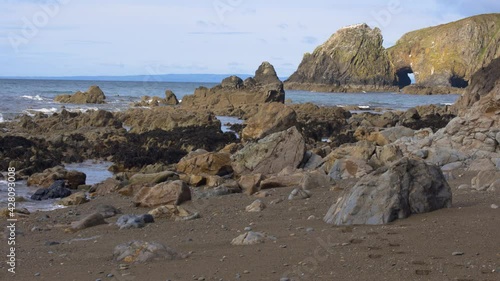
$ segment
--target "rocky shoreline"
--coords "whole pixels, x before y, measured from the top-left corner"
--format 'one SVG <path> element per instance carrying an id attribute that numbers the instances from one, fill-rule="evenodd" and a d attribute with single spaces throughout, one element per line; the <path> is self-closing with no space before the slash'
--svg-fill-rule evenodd
<path id="1" fill-rule="evenodd" d="M 125 112 L 113 113 L 101 110 L 79 113 L 63 112 L 50 115 L 22 116 L 18 121 L 0 124 L 0 169 L 16 168 L 18 178 L 40 187 L 31 199 L 62 198 L 61 204 L 73 207 L 44 214 L 16 210 L 22 227 L 20 260 L 28 266 L 16 277 L 31 281 L 33 276 L 49 276 L 56 273 L 79 280 L 131 275 L 146 278 L 216 280 L 248 276 L 249 280 L 296 280 L 309 264 L 318 263 L 309 273 L 313 281 L 338 271 L 345 278 L 355 273 L 345 267 L 346 260 L 360 270 L 357 276 L 380 276 L 384 273 L 405 279 L 479 278 L 494 279 L 499 275 L 498 252 L 490 246 L 499 244 L 497 203 L 500 181 L 500 59 L 495 59 L 470 77 L 470 85 L 454 106 L 422 106 L 402 112 L 388 111 L 382 114 L 364 113 L 354 114 L 340 107 L 321 107 L 311 104 L 285 104 L 285 90 L 272 65 L 264 61 L 253 77 L 244 80 L 232 75 L 211 89 L 201 87 L 178 103 L 174 93 L 167 92 L 165 99 L 145 99 Z M 65 170 L 57 165 L 83 161 L 90 159 L 112 161 L 113 177 L 92 186 L 85 185 L 85 174 Z M 223 133 L 216 115 L 235 116 L 245 120 L 238 137 L 232 132 Z M 394 259 L 394 254 L 405 256 L 412 250 L 421 255 L 427 250 L 446 265 L 459 264 L 457 269 L 437 264 L 430 255 L 406 257 L 406 265 Z M 322 251 L 321 262 L 314 256 L 313 237 L 320 239 L 335 237 Z M 58 263 L 74 264 L 82 261 L 87 267 L 70 272 L 62 270 Z M 464 254 L 476 256 L 473 270 L 464 270 L 470 260 L 459 260 Z M 481 245 L 478 249 L 457 242 L 468 238 Z M 435 235 L 423 239 L 422 226 Z M 183 268 L 182 264 L 199 265 L 193 271 Z M 29 258 L 30 246 L 41 257 Z M 100 88 L 92 87 L 87 93 L 93 96 Z M 149 273 L 141 272 L 148 266 L 156 269 Z M 371 36 L 381 39 L 376 29 Z M 429 249 L 426 243 L 435 244 L 435 249 Z M 77 93 L 78 100 L 87 94 Z M 375 85 L 386 86 L 387 80 Z M 253 259 L 243 261 L 246 254 Z M 383 267 L 385 273 L 373 269 Z M 50 259 L 50 252 L 59 254 Z M 462 207 L 470 213 L 460 213 Z M 463 218 L 472 222 L 464 225 Z"/>

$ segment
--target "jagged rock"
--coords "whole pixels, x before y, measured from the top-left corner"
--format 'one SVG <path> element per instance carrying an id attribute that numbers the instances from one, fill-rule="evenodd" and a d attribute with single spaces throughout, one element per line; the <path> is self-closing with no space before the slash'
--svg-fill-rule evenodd
<path id="1" fill-rule="evenodd" d="M 179 101 L 174 93 L 170 90 L 166 90 L 165 93 L 165 95 L 164 104 L 169 105 L 178 105 L 179 103 Z"/>
<path id="2" fill-rule="evenodd" d="M 171 204 L 175 205 L 179 205 L 183 202 L 191 200 L 191 193 L 189 187 L 182 181 L 179 180 L 170 182 L 161 183 L 152 187 L 147 186 L 140 189 L 135 196 L 133 200 L 136 206 L 145 207 L 153 207 L 163 205 L 167 205 Z"/>
<path id="3" fill-rule="evenodd" d="M 86 195 L 85 192 L 77 192 L 59 201 L 58 200 L 58 204 L 65 206 L 80 205 L 89 202 L 89 200 Z"/>
<path id="4" fill-rule="evenodd" d="M 256 143 L 250 143 L 231 157 L 233 169 L 236 174 L 241 174 L 259 173 L 263 175 L 274 174 L 279 172 L 289 166 L 295 168 L 299 166 L 303 159 L 305 151 L 305 142 L 302 136 L 294 126 L 288 130 L 272 134 L 260 140 Z"/>
<path id="5" fill-rule="evenodd" d="M 33 174 L 29 177 L 27 183 L 29 187 L 33 185 L 43 187 L 48 187 L 53 184 L 57 180 L 65 180 L 68 188 L 73 189 L 77 189 L 79 185 L 84 185 L 86 181 L 86 176 L 84 173 L 76 171 L 68 171 L 61 166 L 55 166 L 57 167 L 47 169 L 40 173 Z"/>
<path id="6" fill-rule="evenodd" d="M 221 85 L 223 88 L 238 89 L 242 87 L 243 87 L 243 81 L 240 77 L 236 76 L 231 76 L 222 80 Z"/>
<path id="7" fill-rule="evenodd" d="M 283 103 L 285 99 L 285 94 L 282 83 L 277 76 L 272 65 L 265 61 L 256 72 L 255 77 L 247 79 L 243 82 L 239 77 L 233 76 L 224 79 L 221 84 L 210 89 L 203 87 L 196 89 L 194 95 L 183 96 L 182 107 L 193 109 L 207 109 L 221 115 L 242 116 L 241 112 L 245 106 L 250 106 L 254 109 L 256 105 L 272 102 L 278 102 Z"/>
<path id="8" fill-rule="evenodd" d="M 337 225 L 368 224 L 385 224 L 398 219 L 406 218 L 412 214 L 416 214 L 433 211 L 442 208 L 451 207 L 452 199 L 451 190 L 438 166 L 429 166 L 422 160 L 404 158 L 390 166 L 381 168 L 359 180 L 355 186 L 347 190 L 330 209 L 324 218 L 325 222 Z"/>
<path id="9" fill-rule="evenodd" d="M 177 172 L 182 173 L 193 175 L 202 175 L 202 174 L 223 176 L 232 173 L 233 170 L 231 164 L 230 154 L 226 153 L 210 152 L 203 150 L 199 150 L 192 152 L 180 160 L 177 166 Z"/>
<path id="10" fill-rule="evenodd" d="M 175 251 L 175 250 L 156 242 L 132 241 L 127 243 L 121 244 L 115 247 L 113 256 L 114 256 L 115 261 L 119 262 L 132 263 L 146 263 L 152 261 L 171 260 L 182 259 L 187 257 Z"/>
<path id="11" fill-rule="evenodd" d="M 500 14 L 487 14 L 472 17 L 446 24 L 410 32 L 402 36 L 392 48 L 388 49 L 390 57 L 400 81 L 400 86 L 403 87 L 410 84 L 407 73 L 414 73 L 417 84 L 425 86 L 450 86 L 463 88 L 467 85 L 473 73 L 487 65 L 494 59 L 500 56 L 500 37 L 497 32 L 500 25 Z"/>
<path id="12" fill-rule="evenodd" d="M 261 200 L 257 199 L 251 204 L 249 205 L 244 209 L 248 212 L 259 212 L 263 211 L 266 207 L 266 206 Z"/>
<path id="13" fill-rule="evenodd" d="M 274 102 L 260 106 L 256 114 L 246 121 L 246 126 L 242 132 L 242 138 L 244 141 L 257 140 L 273 133 L 281 131 L 297 125 L 296 114 L 294 110 L 284 104 Z"/>
<path id="14" fill-rule="evenodd" d="M 102 90 L 97 86 L 92 86 L 85 92 L 81 92 L 79 91 L 72 95 L 59 95 L 54 98 L 56 102 L 66 103 L 81 104 L 101 104 L 105 103 L 106 98 Z"/>
<path id="15" fill-rule="evenodd" d="M 307 53 L 304 57 L 296 72 L 292 74 L 286 82 L 286 87 L 292 89 L 297 89 L 321 91 L 342 91 L 381 90 L 386 89 L 392 86 L 394 82 L 394 75 L 389 58 L 382 44 L 383 40 L 380 29 L 376 28 L 372 29 L 367 24 L 360 24 L 342 28 L 332 35 L 328 41 L 316 48 L 312 54 Z"/>
<path id="16" fill-rule="evenodd" d="M 71 191 L 67 188 L 65 183 L 64 180 L 57 180 L 48 188 L 42 188 L 37 190 L 31 197 L 32 200 L 34 200 L 38 201 L 50 199 L 63 198 L 67 197 L 71 195 Z"/>

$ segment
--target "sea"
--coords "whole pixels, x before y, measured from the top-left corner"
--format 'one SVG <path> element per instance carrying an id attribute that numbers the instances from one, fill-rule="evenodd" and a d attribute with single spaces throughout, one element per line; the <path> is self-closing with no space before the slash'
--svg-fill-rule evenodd
<path id="1" fill-rule="evenodd" d="M 114 112 L 125 111 L 133 102 L 140 101 L 143 96 L 156 96 L 163 97 L 166 90 L 172 90 L 180 101 L 186 95 L 193 94 L 196 88 L 202 86 L 210 88 L 216 85 L 216 83 L 197 83 L 191 82 L 121 81 L 46 80 L 14 79 L 0 79 L 0 122 L 10 122 L 22 114 L 34 115 L 40 112 L 47 114 L 59 112 L 64 108 L 67 110 L 85 112 L 89 110 L 103 109 Z M 405 110 L 415 106 L 432 104 L 441 105 L 451 105 L 458 99 L 459 95 L 434 95 L 430 96 L 408 95 L 390 92 L 376 93 L 367 92 L 359 93 L 328 93 L 293 90 L 286 90 L 286 99 L 294 103 L 305 103 L 310 102 L 322 106 L 358 106 L 366 111 L 377 108 L 385 110 Z M 62 94 L 72 94 L 78 91 L 86 91 L 91 85 L 98 85 L 106 95 L 106 104 L 94 105 L 61 104 L 54 101 L 55 96 Z M 63 208 L 54 200 L 39 202 L 32 201 L 28 198 L 35 192 L 37 187 L 28 187 L 25 181 L 17 181 L 16 186 L 17 194 L 22 202 L 18 202 L 17 207 L 26 208 L 31 212 L 52 210 L 58 208 Z M 87 184 L 92 184 L 100 182 L 113 175 L 106 170 L 112 163 L 91 160 L 87 162 L 67 165 L 66 168 L 81 171 L 87 174 Z M 0 180 L 0 209 L 7 207 L 7 182 Z M 242 121 L 232 117 L 219 116 L 224 131 L 228 130 L 227 123 L 241 123 Z"/>

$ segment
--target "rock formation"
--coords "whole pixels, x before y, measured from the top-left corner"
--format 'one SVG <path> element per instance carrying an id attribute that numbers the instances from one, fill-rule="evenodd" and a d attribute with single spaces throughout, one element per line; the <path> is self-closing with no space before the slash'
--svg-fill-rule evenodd
<path id="1" fill-rule="evenodd" d="M 382 90 L 394 84 L 394 72 L 388 57 L 382 44 L 383 40 L 380 29 L 376 28 L 372 29 L 367 24 L 360 24 L 342 28 L 332 35 L 328 41 L 316 48 L 312 54 L 306 53 L 296 72 L 292 74 L 286 82 L 286 88 L 322 91 L 349 91 L 347 92 L 366 90 Z"/>
<path id="2" fill-rule="evenodd" d="M 54 100 L 57 102 L 65 103 L 82 104 L 101 104 L 105 103 L 106 98 L 102 90 L 97 86 L 92 86 L 85 92 L 81 92 L 79 91 L 72 95 L 60 95 L 56 96 Z"/>
<path id="3" fill-rule="evenodd" d="M 403 87 L 410 84 L 407 73 L 414 73 L 417 83 L 426 86 L 449 86 L 462 88 L 468 85 L 468 81 L 477 70 L 487 65 L 495 58 L 500 57 L 500 14 L 486 14 L 472 17 L 450 23 L 411 32 L 404 35 L 397 41 L 396 45 L 387 50 L 399 80 L 399 86 Z"/>
<path id="4" fill-rule="evenodd" d="M 285 99 L 285 93 L 283 88 L 283 84 L 278 78 L 273 66 L 267 62 L 263 62 L 257 70 L 253 78 L 248 78 L 244 81 L 240 78 L 236 76 L 232 76 L 225 79 L 218 85 L 210 89 L 203 87 L 196 89 L 193 95 L 184 96 L 181 107 L 193 109 L 207 109 L 222 115 L 232 115 L 241 116 L 238 112 L 242 107 L 249 106 L 271 102 L 279 102 L 283 103 Z"/>
<path id="5" fill-rule="evenodd" d="M 489 64 L 492 60 L 500 56 L 500 14 L 484 14 L 449 23 L 410 32 L 401 37 L 393 47 L 386 49 L 382 46 L 382 36 L 378 28 L 372 29 L 365 24 L 356 25 L 343 28 L 333 34 L 329 40 L 315 49 L 312 54 L 307 53 L 297 70 L 285 83 L 287 88 L 331 92 L 338 91 L 342 92 L 396 90 L 393 86 L 404 88 L 412 83 L 407 74 L 414 73 L 416 84 L 402 91 L 406 93 L 433 94 L 462 93 L 459 88 L 464 88 L 468 85 L 473 73 Z"/>

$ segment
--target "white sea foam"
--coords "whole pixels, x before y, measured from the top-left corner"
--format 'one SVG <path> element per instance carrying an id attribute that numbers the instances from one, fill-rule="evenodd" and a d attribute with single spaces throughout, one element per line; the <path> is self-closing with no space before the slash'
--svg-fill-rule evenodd
<path id="1" fill-rule="evenodd" d="M 0 112 L 0 123 L 6 122 L 5 121 L 2 114 Z"/>
<path id="2" fill-rule="evenodd" d="M 361 109 L 370 109 L 370 106 L 364 105 L 359 105 L 358 107 Z"/>
<path id="3" fill-rule="evenodd" d="M 440 105 L 449 106 L 453 105 L 453 103 L 440 103 L 442 104 Z"/>
<path id="4" fill-rule="evenodd" d="M 97 107 L 86 107 L 84 108 L 67 108 L 66 110 L 70 112 L 78 112 L 85 113 L 89 111 L 96 111 L 100 109 Z"/>
<path id="5" fill-rule="evenodd" d="M 53 108 L 49 108 L 33 109 L 29 109 L 25 111 L 28 115 L 33 116 L 35 112 L 36 113 L 39 112 L 43 113 L 47 115 L 52 114 L 57 112 L 58 110 L 57 108 L 51 107 Z"/>
<path id="6" fill-rule="evenodd" d="M 26 95 L 22 95 L 24 96 L 20 96 L 23 98 L 32 100 L 41 101 L 44 99 L 39 95 L 34 96 Z"/>

